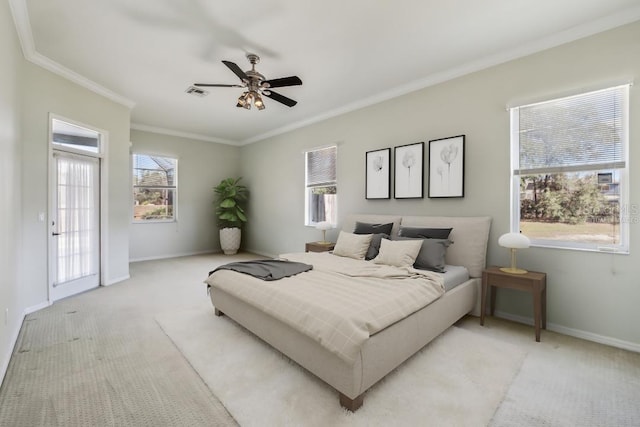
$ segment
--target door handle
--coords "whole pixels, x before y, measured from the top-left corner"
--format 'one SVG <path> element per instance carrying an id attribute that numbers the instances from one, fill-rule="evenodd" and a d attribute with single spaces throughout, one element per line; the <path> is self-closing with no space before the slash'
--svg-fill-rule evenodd
<path id="1" fill-rule="evenodd" d="M 52 232 L 52 236 L 56 236 L 60 235 L 60 233 L 54 232 Z"/>

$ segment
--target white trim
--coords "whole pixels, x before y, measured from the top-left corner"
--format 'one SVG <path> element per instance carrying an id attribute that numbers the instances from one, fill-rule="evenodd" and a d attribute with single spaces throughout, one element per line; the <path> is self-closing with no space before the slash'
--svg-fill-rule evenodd
<path id="1" fill-rule="evenodd" d="M 557 324 L 551 323 L 547 323 L 547 330 L 597 343 L 640 353 L 640 344 L 615 338 L 597 334 L 590 332 L 567 327 Z M 512 314 L 501 311 L 496 311 L 494 316 L 512 321 L 533 326 L 535 321 L 531 318 Z"/>
<path id="2" fill-rule="evenodd" d="M 238 142 L 214 137 L 186 133 L 132 123 L 132 128 L 158 133 L 232 145 L 246 145 L 316 123 L 400 96 L 468 74 L 567 43 L 640 20 L 640 6 L 636 6 L 551 35 L 516 48 L 485 57 L 398 87 L 382 93 L 321 114 L 317 116 L 262 133 Z M 28 60 L 114 101 L 131 108 L 135 106 L 134 102 L 66 68 L 36 51 L 25 0 L 8 0 L 24 56 Z"/>
<path id="3" fill-rule="evenodd" d="M 436 73 L 426 77 L 370 97 L 327 112 L 314 117 L 284 126 L 246 139 L 240 142 L 240 145 L 246 145 L 278 135 L 334 117 L 388 100 L 469 74 L 519 58 L 523 57 L 573 41 L 630 23 L 640 19 L 640 5 L 599 19 L 586 24 L 577 26 L 512 49 L 479 59 L 442 72 Z"/>
<path id="4" fill-rule="evenodd" d="M 273 259 L 278 258 L 278 254 L 267 253 L 262 251 L 251 249 L 246 249 L 242 251 L 245 252 L 247 252 L 258 255 L 268 258 Z"/>
<path id="5" fill-rule="evenodd" d="M 108 280 L 103 284 L 100 286 L 108 286 L 125 281 L 131 278 L 129 274 L 126 275 L 118 278 Z"/>
<path id="6" fill-rule="evenodd" d="M 179 253 L 157 256 L 153 256 L 137 258 L 130 258 L 129 261 L 131 263 L 147 261 L 159 260 L 164 259 L 184 257 L 197 255 L 222 253 L 222 250 L 205 250 L 201 251 L 194 251 Z"/>
<path id="7" fill-rule="evenodd" d="M 37 311 L 45 308 L 51 305 L 50 301 L 46 301 L 31 307 L 27 307 L 24 311 L 18 322 L 17 327 L 13 332 L 9 341 L 9 348 L 8 352 L 4 357 L 0 365 L 0 386 L 2 386 L 12 356 L 15 350 L 16 345 L 18 340 L 19 334 L 23 325 L 26 315 L 30 314 Z"/>
<path id="8" fill-rule="evenodd" d="M 11 358 L 16 346 L 20 330 L 24 321 L 24 314 L 19 322 L 16 329 L 11 336 L 9 343 L 10 343 L 7 354 L 5 354 L 0 365 L 0 386 L 2 386 Z"/>
<path id="9" fill-rule="evenodd" d="M 40 310 L 48 307 L 52 305 L 52 303 L 48 301 L 45 301 L 41 303 L 30 307 L 27 307 L 24 311 L 24 316 L 31 314 Z"/>
<path id="10" fill-rule="evenodd" d="M 236 141 L 220 138 L 203 135 L 199 134 L 180 131 L 164 128 L 146 125 L 132 122 L 130 126 L 131 129 L 148 132 L 166 135 L 174 136 L 191 139 L 237 146 L 241 144 Z"/>
<path id="11" fill-rule="evenodd" d="M 123 105 L 131 109 L 135 106 L 135 102 L 102 86 L 41 54 L 36 50 L 32 32 L 26 0 L 8 0 L 20 42 L 25 59 L 77 84 L 119 104 Z"/>
<path id="12" fill-rule="evenodd" d="M 57 152 L 69 153 L 73 156 L 77 154 L 85 158 L 92 158 L 98 160 L 99 188 L 99 254 L 99 269 L 98 286 L 104 283 L 107 276 L 108 256 L 108 182 L 108 166 L 109 132 L 103 129 L 96 127 L 50 112 L 48 127 L 48 186 L 48 206 L 46 223 L 47 227 L 48 250 L 47 254 L 48 292 L 49 303 L 53 303 L 53 285 L 51 255 L 54 242 L 52 238 L 50 220 L 53 215 L 53 194 L 55 190 L 52 175 L 55 166 L 54 155 Z M 73 124 L 97 132 L 100 136 L 98 153 L 86 152 L 58 146 L 54 147 L 52 125 L 54 119 Z M 61 296 L 55 299 L 64 298 Z"/>

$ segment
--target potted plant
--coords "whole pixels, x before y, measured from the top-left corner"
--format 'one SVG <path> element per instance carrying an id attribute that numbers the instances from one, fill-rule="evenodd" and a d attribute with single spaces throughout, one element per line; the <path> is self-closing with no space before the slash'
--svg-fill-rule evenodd
<path id="1" fill-rule="evenodd" d="M 216 196 L 215 200 L 217 223 L 220 234 L 220 242 L 222 250 L 226 254 L 235 254 L 239 250 L 241 239 L 241 227 L 248 221 L 242 205 L 248 198 L 248 191 L 247 187 L 239 183 L 242 177 L 236 179 L 232 178 L 228 178 L 221 181 L 214 189 Z"/>

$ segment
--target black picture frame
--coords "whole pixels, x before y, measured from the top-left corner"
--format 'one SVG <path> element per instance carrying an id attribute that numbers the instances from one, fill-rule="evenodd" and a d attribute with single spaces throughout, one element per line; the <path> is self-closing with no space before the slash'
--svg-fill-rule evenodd
<path id="1" fill-rule="evenodd" d="M 395 164 L 394 169 L 395 173 L 394 186 L 394 199 L 418 199 L 424 197 L 424 142 L 415 143 L 394 147 L 394 154 Z"/>
<path id="2" fill-rule="evenodd" d="M 374 150 L 366 152 L 365 157 L 365 197 L 368 200 L 383 199 L 390 199 L 390 194 L 391 188 L 390 184 L 391 180 L 391 148 L 383 148 L 385 149 Z"/>
<path id="3" fill-rule="evenodd" d="M 465 144 L 465 135 L 459 135 L 451 137 L 437 139 L 429 141 L 429 183 L 428 198 L 460 198 L 464 197 Z"/>

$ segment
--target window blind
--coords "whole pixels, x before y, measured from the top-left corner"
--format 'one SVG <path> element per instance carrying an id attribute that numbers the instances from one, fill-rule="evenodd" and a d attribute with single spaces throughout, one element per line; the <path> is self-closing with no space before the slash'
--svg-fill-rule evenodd
<path id="1" fill-rule="evenodd" d="M 336 184 L 336 161 L 337 147 L 335 146 L 325 148 L 306 152 L 306 187 L 312 187 Z"/>
<path id="2" fill-rule="evenodd" d="M 552 173 L 619 168 L 625 168 L 624 148 L 626 109 L 629 84 L 612 88 L 525 106 L 514 108 L 513 112 L 516 116 L 519 147 L 518 164 L 513 172 L 518 175 L 536 174 L 541 172 Z"/>

